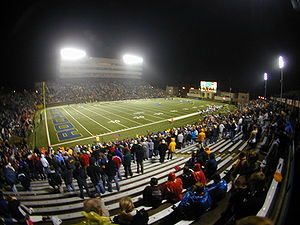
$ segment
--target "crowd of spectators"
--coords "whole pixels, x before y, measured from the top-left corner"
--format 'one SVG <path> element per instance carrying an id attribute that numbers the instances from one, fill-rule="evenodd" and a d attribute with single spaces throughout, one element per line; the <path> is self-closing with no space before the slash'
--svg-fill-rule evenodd
<path id="1" fill-rule="evenodd" d="M 232 112 L 225 114 L 219 114 L 214 106 L 205 111 L 204 119 L 193 124 L 153 133 L 135 138 L 105 143 L 99 143 L 92 145 L 77 145 L 72 148 L 61 148 L 54 149 L 50 147 L 40 149 L 17 148 L 9 143 L 9 134 L 19 126 L 26 131 L 22 136 L 26 136 L 32 121 L 33 110 L 30 105 L 35 104 L 34 99 L 30 101 L 22 101 L 22 96 L 13 93 L 9 103 L 7 99 L 2 102 L 3 114 L 1 121 L 2 130 L 1 135 L 1 165 L 0 169 L 1 189 L 17 192 L 16 184 L 20 182 L 25 190 L 31 191 L 31 181 L 48 179 L 49 185 L 57 192 L 71 192 L 75 191 L 73 181 L 77 181 L 80 192 L 80 197 L 84 199 L 84 190 L 89 197 L 100 196 L 107 191 L 112 192 L 114 182 L 116 192 L 122 189 L 117 181 L 133 176 L 132 163 L 137 163 L 137 173 L 144 173 L 143 166 L 144 161 L 156 158 L 162 163 L 167 159 L 172 160 L 173 151 L 198 142 L 199 149 L 192 153 L 191 157 L 185 164 L 183 177 L 176 177 L 175 173 L 170 173 L 163 186 L 159 186 L 156 179 L 151 179 L 150 186 L 144 193 L 145 204 L 157 207 L 164 197 L 172 203 L 180 201 L 179 207 L 174 207 L 174 211 L 183 218 L 195 218 L 189 214 L 197 212 L 197 215 L 209 210 L 216 205 L 219 200 L 223 198 L 228 182 L 234 181 L 231 204 L 226 212 L 235 218 L 243 216 L 253 215 L 261 204 L 266 192 L 266 175 L 275 171 L 271 161 L 285 155 L 293 130 L 291 124 L 292 117 L 288 111 L 283 111 L 279 104 L 255 101 Z M 215 154 L 210 151 L 208 146 L 222 138 L 226 138 L 235 143 L 241 139 L 247 140 L 248 144 L 245 152 L 241 153 L 238 162 L 223 180 L 216 174 L 217 166 Z M 267 157 L 264 162 L 260 164 L 256 146 L 260 139 L 263 132 L 267 134 L 271 147 L 266 150 Z M 132 218 L 134 208 L 129 199 L 124 200 L 124 210 L 120 202 L 121 211 L 125 211 L 124 218 Z M 74 100 L 74 93 L 86 92 L 78 86 L 78 88 L 67 90 L 73 95 L 67 100 Z M 251 198 L 257 198 L 256 204 L 252 203 L 253 210 L 245 212 L 242 207 L 248 208 L 251 203 Z M 62 89 L 54 93 L 64 96 L 69 96 Z M 94 188 L 90 188 L 86 182 L 89 176 Z M 120 166 L 124 166 L 125 174 L 120 173 Z M 207 180 L 215 180 L 212 185 L 207 185 Z M 125 88 L 125 82 L 123 82 L 123 89 L 133 90 L 129 86 Z M 8 118 L 4 117 L 10 112 L 14 112 Z M 60 102 L 57 98 L 53 97 L 53 102 Z M 92 85 L 88 91 L 95 92 Z M 143 97 L 142 90 L 140 95 L 134 97 Z M 113 100 L 117 100 L 118 96 L 114 95 Z M 124 217 L 118 217 L 118 223 Z M 189 207 L 196 209 L 191 211 Z M 145 217 L 142 221 L 148 221 Z M 239 201 L 235 199 L 244 199 Z"/>
<path id="2" fill-rule="evenodd" d="M 81 79 L 62 79 L 45 83 L 47 87 L 46 91 L 47 99 L 47 104 L 78 103 L 92 102 L 99 101 L 109 101 L 124 100 L 135 99 L 156 98 L 165 97 L 165 91 L 161 89 L 152 86 L 143 80 L 127 79 L 92 78 Z"/>
<path id="3" fill-rule="evenodd" d="M 27 137 L 30 132 L 33 132 L 33 124 L 35 109 L 34 105 L 40 104 L 40 100 L 37 93 L 29 91 L 24 89 L 23 91 L 7 90 L 2 86 L 0 89 L 0 146 L 7 145 L 5 146 L 10 146 L 10 139 L 14 136 L 21 138 L 23 141 L 24 147 L 26 147 L 26 143 L 24 139 Z"/>

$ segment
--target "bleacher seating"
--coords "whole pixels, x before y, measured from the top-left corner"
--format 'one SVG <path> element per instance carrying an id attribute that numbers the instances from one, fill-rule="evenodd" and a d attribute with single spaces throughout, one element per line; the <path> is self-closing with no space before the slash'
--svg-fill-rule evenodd
<path id="1" fill-rule="evenodd" d="M 123 179 L 119 181 L 121 189 L 118 193 L 114 188 L 112 193 L 108 192 L 102 195 L 102 197 L 112 217 L 118 212 L 118 200 L 125 196 L 131 196 L 133 201 L 138 207 L 147 209 L 149 212 L 149 224 L 153 224 L 157 223 L 162 219 L 170 214 L 174 210 L 169 206 L 163 207 L 159 212 L 151 213 L 152 207 L 145 207 L 139 204 L 142 197 L 142 192 L 146 185 L 148 185 L 150 178 L 154 176 L 158 178 L 160 184 L 166 182 L 168 172 L 175 171 L 174 167 L 179 166 L 182 168 L 187 159 L 181 155 L 192 152 L 198 147 L 194 144 L 176 151 L 181 154 L 180 155 L 161 164 L 156 160 L 149 160 L 144 163 L 144 174 L 140 175 L 135 173 L 136 167 L 135 163 L 132 165 L 133 177 L 128 179 Z M 81 198 L 77 197 L 79 193 L 77 185 L 75 185 L 76 191 L 73 193 L 66 192 L 62 193 L 53 193 L 52 189 L 49 186 L 47 181 L 32 181 L 32 191 L 19 191 L 17 198 L 24 204 L 34 209 L 33 215 L 56 215 L 67 224 L 72 224 L 72 221 L 77 221 L 83 217 L 82 213 L 81 213 L 83 205 Z M 218 162 L 218 171 L 223 178 L 226 173 L 236 161 L 238 156 L 239 151 L 247 146 L 241 141 L 234 143 L 229 140 L 223 139 L 212 145 L 210 145 L 211 150 L 216 153 L 216 158 Z M 189 224 L 193 221 L 183 221 L 179 224 Z M 177 177 L 182 174 L 182 170 L 176 172 Z M 12 194 L 12 192 L 5 192 L 8 194 Z M 120 173 L 124 173 L 123 168 Z M 91 186 L 91 182 L 88 179 L 89 183 Z"/>

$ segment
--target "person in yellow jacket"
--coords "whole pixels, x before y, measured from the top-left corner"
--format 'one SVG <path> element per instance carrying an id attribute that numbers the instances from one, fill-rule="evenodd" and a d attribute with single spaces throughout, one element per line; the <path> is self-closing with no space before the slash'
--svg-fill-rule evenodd
<path id="1" fill-rule="evenodd" d="M 176 145 L 175 138 L 171 138 L 171 142 L 169 143 L 168 150 L 168 155 L 167 159 L 170 160 L 168 159 L 172 159 L 173 153 L 174 151 L 175 153 Z"/>
<path id="2" fill-rule="evenodd" d="M 203 128 L 202 130 L 201 128 L 201 132 L 198 133 L 198 138 L 199 146 L 202 147 L 203 147 L 203 143 L 206 137 L 206 135 Z"/>

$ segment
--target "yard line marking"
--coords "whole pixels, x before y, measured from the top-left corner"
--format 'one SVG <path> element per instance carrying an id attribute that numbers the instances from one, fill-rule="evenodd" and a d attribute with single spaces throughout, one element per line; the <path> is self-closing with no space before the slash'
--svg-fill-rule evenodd
<path id="1" fill-rule="evenodd" d="M 113 107 L 119 108 L 123 110 L 125 109 L 119 106 L 113 105 L 112 106 L 111 104 L 110 109 L 115 108 Z M 145 114 L 148 116 L 149 116 L 161 119 L 160 117 L 157 117 L 150 114 Z M 130 109 L 127 107 L 126 106 L 126 110 L 135 111 L 137 110 Z M 150 121 L 151 122 L 155 122 L 155 121 L 144 118 L 144 120 Z M 132 116 L 132 114 L 122 111 L 122 113 L 124 113 Z"/>
<path id="2" fill-rule="evenodd" d="M 142 123 L 137 122 L 133 120 L 127 118 L 120 115 L 118 115 L 114 113 L 107 111 L 101 108 L 101 110 L 102 110 L 109 113 L 122 118 L 135 123 L 142 125 Z M 96 109 L 99 109 L 93 106 L 90 106 Z"/>
<path id="3" fill-rule="evenodd" d="M 126 129 L 122 129 L 117 131 L 112 131 L 108 133 L 105 133 L 97 135 L 95 136 L 99 136 L 99 137 L 108 135 L 121 132 L 135 129 L 148 126 L 164 122 L 166 122 L 170 119 L 163 119 L 163 120 L 152 122 L 154 123 L 143 124 L 135 127 L 131 127 Z M 84 140 L 87 140 L 95 137 L 84 137 L 86 138 L 82 138 L 75 140 L 69 141 L 57 144 L 51 145 L 53 146 L 57 146 L 59 145 L 72 143 Z M 194 113 L 190 114 L 188 114 L 188 115 L 193 116 L 194 116 Z M 186 114 L 186 118 L 187 116 Z"/>
<path id="4" fill-rule="evenodd" d="M 64 108 L 61 108 L 73 119 L 85 130 L 92 136 L 94 135 L 85 127 L 76 119 Z"/>
<path id="5" fill-rule="evenodd" d="M 47 112 L 46 114 L 47 108 L 45 108 L 44 111 L 45 124 L 46 132 L 48 146 L 51 146 L 50 138 L 48 125 L 47 118 Z"/>
<path id="6" fill-rule="evenodd" d="M 110 121 L 113 120 L 109 118 L 98 113 L 86 108 L 86 106 L 84 109 L 96 114 Z M 126 128 L 128 128 L 128 127 L 124 125 L 119 122 L 117 122 L 115 123 Z"/>
<path id="7" fill-rule="evenodd" d="M 88 116 L 74 108 L 74 107 L 71 106 L 72 110 L 73 109 L 84 116 L 92 121 L 105 129 L 111 132 L 113 132 L 113 131 L 107 128 L 98 122 Z M 93 137 L 88 137 L 91 138 Z"/>

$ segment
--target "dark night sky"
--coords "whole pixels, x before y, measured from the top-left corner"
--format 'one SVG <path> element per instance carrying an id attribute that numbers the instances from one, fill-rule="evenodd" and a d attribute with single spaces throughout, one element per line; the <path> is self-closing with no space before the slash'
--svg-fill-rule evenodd
<path id="1" fill-rule="evenodd" d="M 127 1 L 123 0 L 91 1 L 78 0 L 68 1 L 19 1 L 13 0 L 8 3 L 5 19 L 7 27 L 3 28 L 6 40 L 3 44 L 6 51 L 7 69 L 2 83 L 6 85 L 12 84 L 27 85 L 34 81 L 48 80 L 55 76 L 57 62 L 59 58 L 59 49 L 67 45 L 77 46 L 86 50 L 88 55 L 93 57 L 119 57 L 126 52 L 132 52 L 144 57 L 144 75 L 145 79 L 155 84 L 167 85 L 197 85 L 200 80 L 218 81 L 221 90 L 229 90 L 230 84 L 233 91 L 243 91 L 262 95 L 264 91 L 263 73 L 267 72 L 271 75 L 268 84 L 269 94 L 278 94 L 280 90 L 278 62 L 278 56 L 283 55 L 287 61 L 284 70 L 284 82 L 285 90 L 300 90 L 300 11 L 296 11 L 288 0 L 201 1 L 178 0 L 144 1 Z"/>

